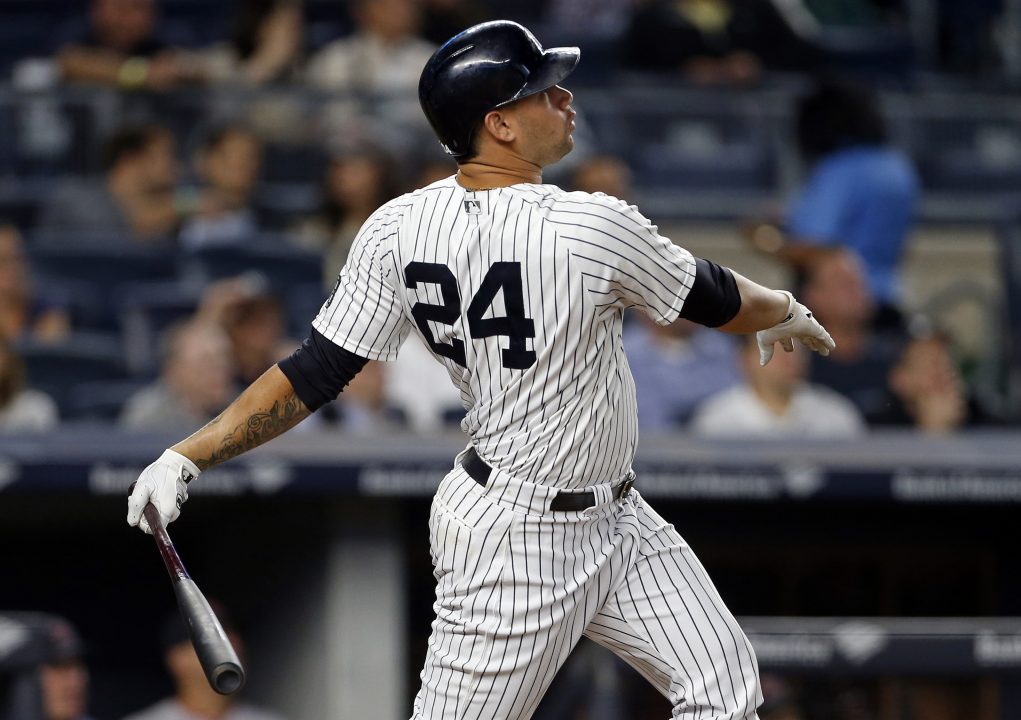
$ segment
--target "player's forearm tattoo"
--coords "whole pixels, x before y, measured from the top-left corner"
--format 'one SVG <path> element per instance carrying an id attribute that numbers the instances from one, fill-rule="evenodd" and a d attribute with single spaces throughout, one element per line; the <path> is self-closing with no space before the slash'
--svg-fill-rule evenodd
<path id="1" fill-rule="evenodd" d="M 275 402 L 269 409 L 256 411 L 222 438 L 220 446 L 207 457 L 199 458 L 194 461 L 199 470 L 203 470 L 235 457 L 276 437 L 297 424 L 311 413 L 294 393 L 290 392 L 281 400 Z M 209 423 L 214 426 L 223 418 L 222 414 Z"/>

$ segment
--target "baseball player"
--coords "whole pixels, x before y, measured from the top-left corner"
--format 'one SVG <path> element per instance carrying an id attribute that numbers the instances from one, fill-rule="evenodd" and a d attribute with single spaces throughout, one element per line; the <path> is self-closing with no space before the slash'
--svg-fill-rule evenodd
<path id="1" fill-rule="evenodd" d="M 439 48 L 422 71 L 419 92 L 423 109 L 445 149 L 458 161 L 457 174 L 388 202 L 364 223 L 345 266 L 302 347 L 255 382 L 217 418 L 144 469 L 129 500 L 128 523 L 148 529 L 141 510 L 151 500 L 167 523 L 174 520 L 200 472 L 282 434 L 336 395 L 368 360 L 393 360 L 409 332 L 417 332 L 458 390 L 467 413 L 462 425 L 471 441 L 439 485 L 430 513 L 430 543 L 437 586 L 432 630 L 413 719 L 528 719 L 567 656 L 583 634 L 623 657 L 671 701 L 675 718 L 721 719 L 754 718 L 761 699 L 754 651 L 684 539 L 640 497 L 631 468 L 637 437 L 634 385 L 621 344 L 622 313 L 633 306 L 663 325 L 681 317 L 735 334 L 757 332 L 762 362 L 769 362 L 776 342 L 792 352 L 795 340 L 826 355 L 834 343 L 810 312 L 787 292 L 771 290 L 675 246 L 632 206 L 606 195 L 569 192 L 542 183 L 542 171 L 572 150 L 572 94 L 560 85 L 580 60 L 578 48 L 543 49 L 531 32 L 514 22 L 494 21 L 471 27 Z"/>

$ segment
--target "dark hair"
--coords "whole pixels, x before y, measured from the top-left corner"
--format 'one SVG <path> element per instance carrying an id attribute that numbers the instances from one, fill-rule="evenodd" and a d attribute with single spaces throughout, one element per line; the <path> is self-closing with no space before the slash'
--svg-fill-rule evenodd
<path id="1" fill-rule="evenodd" d="M 816 81 L 816 86 L 800 99 L 797 111 L 797 139 L 800 152 L 805 160 L 812 162 L 837 150 L 858 145 L 881 145 L 887 141 L 885 124 L 875 94 L 868 88 L 854 81 L 842 78 L 822 78 Z"/>
<path id="2" fill-rule="evenodd" d="M 117 131 L 109 138 L 104 146 L 102 156 L 103 169 L 108 171 L 114 167 L 124 158 L 141 153 L 156 139 L 169 134 L 167 129 L 158 125 L 147 125 L 123 128 Z"/>

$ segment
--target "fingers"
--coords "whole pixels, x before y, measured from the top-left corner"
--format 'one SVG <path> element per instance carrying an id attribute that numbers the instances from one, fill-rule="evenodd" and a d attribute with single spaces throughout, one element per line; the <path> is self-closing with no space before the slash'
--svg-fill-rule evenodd
<path id="1" fill-rule="evenodd" d="M 774 348 L 772 343 L 765 343 L 759 340 L 760 362 L 760 366 L 764 366 L 769 363 L 773 356 Z"/>
<path id="2" fill-rule="evenodd" d="M 784 351 L 790 353 L 794 351 L 794 343 L 792 337 L 780 338 L 781 347 L 783 347 Z"/>
<path id="3" fill-rule="evenodd" d="M 128 500 L 128 504 L 127 523 L 131 526 L 137 526 L 141 527 L 140 523 L 144 522 L 143 511 L 151 496 L 151 489 L 144 483 L 135 483 Z"/>

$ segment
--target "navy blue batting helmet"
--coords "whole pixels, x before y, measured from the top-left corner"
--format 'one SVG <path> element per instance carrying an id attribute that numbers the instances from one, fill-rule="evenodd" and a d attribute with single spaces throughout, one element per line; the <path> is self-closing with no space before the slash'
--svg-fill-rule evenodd
<path id="1" fill-rule="evenodd" d="M 568 76 L 578 63 L 581 51 L 576 47 L 560 47 L 544 50 L 532 33 L 518 23 L 504 20 L 498 20 L 475 25 L 450 39 L 435 52 L 424 68 L 419 82 L 419 98 L 425 114 L 447 153 L 457 158 L 465 157 L 471 152 L 473 132 L 486 113 L 498 107 L 550 88 Z"/>

